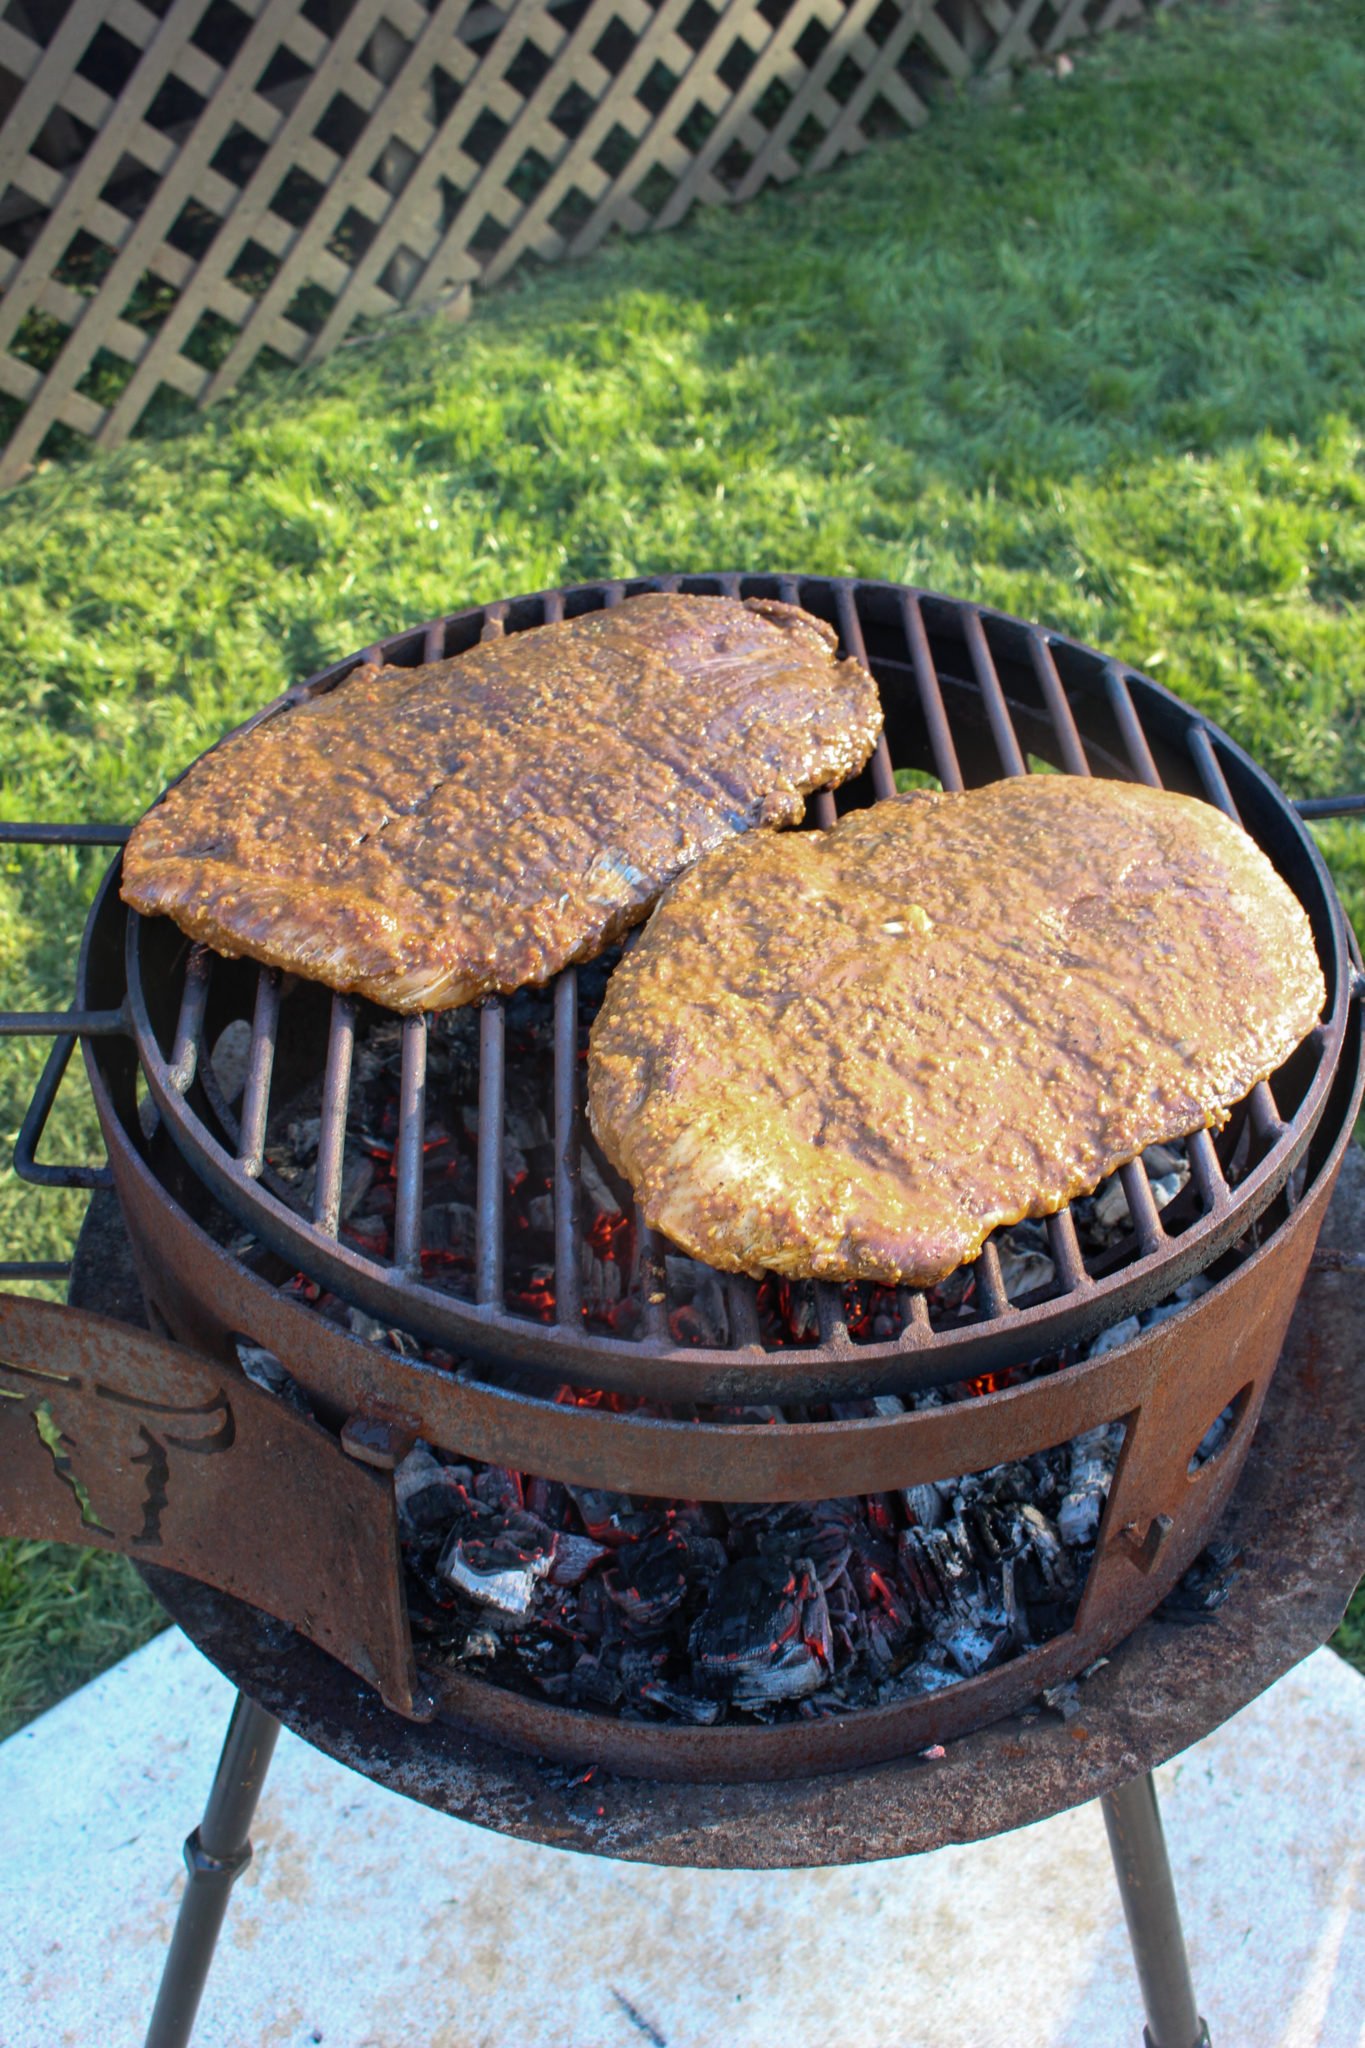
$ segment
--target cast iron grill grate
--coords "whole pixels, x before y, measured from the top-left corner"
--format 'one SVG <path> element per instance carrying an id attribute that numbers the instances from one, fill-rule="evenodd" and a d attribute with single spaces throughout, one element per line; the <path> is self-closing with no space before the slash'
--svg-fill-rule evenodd
<path id="1" fill-rule="evenodd" d="M 886 1305 L 895 1335 L 870 1339 L 853 1290 L 814 1286 L 815 1341 L 790 1349 L 765 1343 L 756 1282 L 725 1275 L 728 1344 L 680 1344 L 667 1323 L 663 1246 L 637 1217 L 631 1287 L 640 1312 L 628 1334 L 589 1325 L 583 1295 L 581 970 L 568 968 L 551 983 L 553 1068 L 546 1111 L 553 1142 L 553 1283 L 539 1320 L 509 1295 L 503 1132 L 519 1056 L 503 999 L 487 1000 L 478 1015 L 476 1239 L 465 1292 L 431 1283 L 422 1263 L 428 1066 L 434 1019 L 403 1018 L 391 1246 L 377 1259 L 340 1234 L 341 1187 L 358 1043 L 388 1014 L 344 996 L 284 1000 L 280 973 L 190 946 L 168 921 L 128 917 L 126 962 L 130 1012 L 145 1080 L 174 1144 L 233 1219 L 289 1271 L 301 1271 L 371 1315 L 451 1354 L 512 1363 L 535 1379 L 676 1400 L 777 1400 L 901 1391 L 960 1381 L 1058 1351 L 1165 1298 L 1185 1279 L 1254 1246 L 1258 1218 L 1295 1201 L 1295 1173 L 1322 1107 L 1341 1046 L 1350 987 L 1340 914 L 1313 842 L 1282 795 L 1228 738 L 1159 686 L 1077 643 L 978 607 L 895 586 L 817 577 L 723 575 L 590 584 L 464 611 L 384 641 L 284 694 L 247 727 L 335 686 L 362 660 L 412 666 L 463 650 L 479 639 L 614 605 L 645 589 L 782 598 L 829 620 L 879 682 L 887 729 L 867 770 L 847 786 L 812 798 L 808 823 L 823 829 L 843 810 L 895 792 L 897 767 L 922 771 L 950 790 L 1029 772 L 1097 773 L 1200 794 L 1246 826 L 1294 889 L 1310 916 L 1330 995 L 1323 1022 L 1269 1082 L 1259 1083 L 1216 1139 L 1205 1131 L 1188 1139 L 1189 1181 L 1179 1200 L 1160 1210 L 1140 1161 L 1120 1170 L 1128 1215 L 1116 1242 L 1099 1255 L 1083 1247 L 1071 1208 L 1046 1221 L 1053 1280 L 1021 1301 L 1010 1299 L 994 1239 L 975 1262 L 970 1307 L 943 1318 L 920 1291 L 902 1289 Z M 300 1214 L 269 1170 L 266 1141 L 282 1098 L 321 1068 L 316 1172 L 308 1214 Z M 234 1109 L 215 1084 L 211 1050 L 230 1023 L 247 1036 L 244 1085 Z"/>

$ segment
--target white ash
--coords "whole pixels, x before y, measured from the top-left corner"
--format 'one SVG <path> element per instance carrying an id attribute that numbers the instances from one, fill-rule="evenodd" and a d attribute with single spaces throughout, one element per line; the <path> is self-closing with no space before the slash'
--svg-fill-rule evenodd
<path id="1" fill-rule="evenodd" d="M 529 1613 L 540 1581 L 549 1573 L 553 1560 L 553 1549 L 539 1552 L 523 1561 L 495 1562 L 484 1568 L 479 1557 L 473 1557 L 465 1544 L 457 1535 L 442 1554 L 437 1566 L 438 1574 L 454 1587 L 468 1594 L 479 1603 L 519 1617 Z"/>
<path id="2" fill-rule="evenodd" d="M 1094 1543 L 1116 1465 L 1123 1432 L 1122 1424 L 1116 1422 L 1080 1434 L 1071 1442 L 1068 1490 L 1057 1511 L 1057 1527 L 1064 1543 L 1077 1547 Z"/>

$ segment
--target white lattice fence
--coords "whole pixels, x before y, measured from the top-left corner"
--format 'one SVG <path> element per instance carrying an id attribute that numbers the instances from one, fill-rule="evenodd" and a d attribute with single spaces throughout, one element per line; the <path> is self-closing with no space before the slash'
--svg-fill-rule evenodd
<path id="1" fill-rule="evenodd" d="M 10 0 L 0 29 L 0 402 L 10 417 L 0 485 L 21 477 L 56 428 L 114 446 L 165 389 L 202 404 L 229 391 L 263 350 L 298 364 L 335 348 L 355 322 L 404 307 L 460 306 L 472 282 L 497 279 L 528 252 L 549 261 L 591 250 L 613 227 L 631 233 L 678 223 L 694 202 L 731 202 L 862 149 L 873 134 L 922 121 L 934 82 L 1024 59 L 1143 11 L 1147 0 L 758 0 L 514 0 L 506 6 L 439 0 L 74 0 L 64 10 L 38 0 Z"/>

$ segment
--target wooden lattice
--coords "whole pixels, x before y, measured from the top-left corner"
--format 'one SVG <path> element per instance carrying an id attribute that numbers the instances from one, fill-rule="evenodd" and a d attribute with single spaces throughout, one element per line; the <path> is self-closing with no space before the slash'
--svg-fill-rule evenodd
<path id="1" fill-rule="evenodd" d="M 356 322 L 405 307 L 461 309 L 474 282 L 496 280 L 528 253 L 546 261 L 590 251 L 613 227 L 632 233 L 679 223 L 694 202 L 732 202 L 861 149 L 874 134 L 920 123 L 936 84 L 1037 55 L 1144 10 L 1141 0 L 606 0 L 195 0 L 11 0 L 0 18 L 0 404 L 10 417 L 0 485 L 21 477 L 56 428 L 114 446 L 166 389 L 203 404 L 231 390 L 263 350 L 297 364 L 333 349 Z"/>

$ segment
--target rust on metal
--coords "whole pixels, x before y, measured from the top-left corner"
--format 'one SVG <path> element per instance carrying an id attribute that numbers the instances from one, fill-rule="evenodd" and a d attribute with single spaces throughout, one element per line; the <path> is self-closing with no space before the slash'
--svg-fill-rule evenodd
<path id="1" fill-rule="evenodd" d="M 334 1437 L 228 1367 L 103 1316 L 0 1294 L 0 1534 L 113 1550 L 194 1577 L 284 1620 L 361 1675 L 400 1713 L 413 1704 L 414 1676 L 408 1627 L 402 1602 L 397 1529 L 391 1485 L 342 1454 Z"/>
<path id="2" fill-rule="evenodd" d="M 210 1658 L 308 1742 L 396 1792 L 476 1824 L 530 1841 L 643 1863 L 719 1868 L 819 1867 L 916 1853 L 981 1839 L 1083 1803 L 1178 1754 L 1229 1718 L 1332 1634 L 1365 1567 L 1365 1377 L 1357 1370 L 1365 1275 L 1346 1264 L 1309 1275 L 1240 1485 L 1215 1532 L 1240 1563 L 1225 1602 L 1196 1616 L 1156 1614 L 1140 1623 L 1081 1684 L 1082 1716 L 1067 1723 L 1053 1711 L 1008 1714 L 942 1742 L 943 1755 L 909 1755 L 879 1765 L 782 1781 L 716 1785 L 649 1781 L 531 1758 L 440 1720 L 420 1728 L 384 1713 L 376 1700 L 359 1698 L 349 1674 L 304 1643 L 284 1647 L 266 1638 L 252 1612 L 188 1581 L 147 1573 L 158 1597 Z M 1365 1159 L 1353 1146 L 1324 1230 L 1328 1249 L 1348 1251 L 1365 1236 Z"/>

